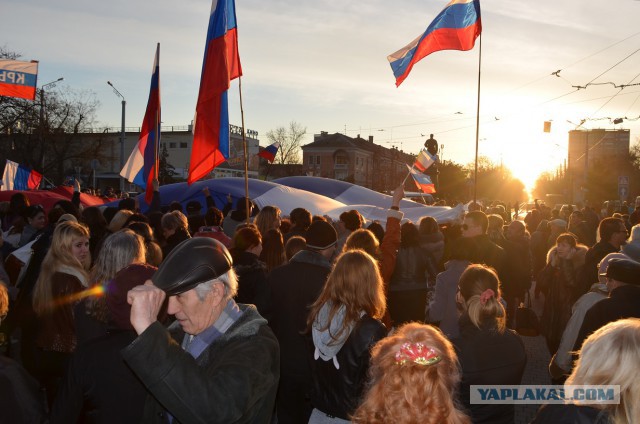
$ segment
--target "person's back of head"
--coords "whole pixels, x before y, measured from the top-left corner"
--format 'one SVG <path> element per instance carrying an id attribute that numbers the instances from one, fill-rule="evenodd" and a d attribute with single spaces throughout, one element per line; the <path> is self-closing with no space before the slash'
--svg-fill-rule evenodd
<path id="1" fill-rule="evenodd" d="M 379 243 L 377 239 L 371 231 L 367 229 L 358 229 L 349 235 L 343 247 L 343 251 L 362 250 L 374 257 L 378 256 Z"/>
<path id="2" fill-rule="evenodd" d="M 169 206 L 169 212 L 176 211 L 184 212 L 182 205 L 178 202 L 176 201 L 172 201 Z"/>
<path id="3" fill-rule="evenodd" d="M 207 211 L 204 218 L 205 220 L 205 225 L 210 226 L 220 226 L 222 222 L 223 218 L 223 214 L 222 213 L 218 208 L 214 207 L 210 207 Z"/>
<path id="4" fill-rule="evenodd" d="M 290 216 L 291 223 L 297 228 L 302 230 L 306 230 L 311 224 L 311 213 L 304 208 L 296 208 L 291 211 Z"/>
<path id="5" fill-rule="evenodd" d="M 470 423 L 470 419 L 465 414 L 457 401 L 461 375 L 456 354 L 453 346 L 439 330 L 431 326 L 414 322 L 403 325 L 393 334 L 379 341 L 372 349 L 370 371 L 370 383 L 362 401 L 352 417 L 352 422 L 359 424 L 381 424 L 393 422 L 408 423 Z"/>
<path id="6" fill-rule="evenodd" d="M 598 233 L 601 241 L 609 242 L 613 236 L 621 227 L 621 225 L 624 226 L 624 223 L 621 219 L 612 217 L 602 219 L 598 227 Z"/>
<path id="7" fill-rule="evenodd" d="M 306 239 L 300 236 L 291 236 L 287 241 L 285 245 L 285 249 L 286 261 L 290 261 L 293 256 L 300 251 L 304 249 L 306 245 Z"/>
<path id="8" fill-rule="evenodd" d="M 200 202 L 196 200 L 192 200 L 187 203 L 186 208 L 187 215 L 199 215 L 201 211 L 202 207 L 201 203 Z"/>
<path id="9" fill-rule="evenodd" d="M 501 298 L 500 281 L 495 271 L 491 268 L 484 265 L 473 264 L 468 266 L 461 276 L 458 285 L 466 306 L 466 311 L 473 325 L 479 328 L 486 324 L 497 329 L 500 332 L 504 331 L 505 327 L 506 314 L 503 306 L 499 300 Z"/>
<path id="10" fill-rule="evenodd" d="M 360 213 L 356 210 L 350 210 L 342 213 L 339 218 L 343 223 L 346 229 L 350 231 L 354 231 L 362 227 L 364 221 Z"/>
<path id="11" fill-rule="evenodd" d="M 640 318 L 628 318 L 609 323 L 592 333 L 584 342 L 579 352 L 579 357 L 571 374 L 567 379 L 566 384 L 571 385 L 620 385 L 620 400 L 618 404 L 599 405 L 596 407 L 610 411 L 610 423 L 636 423 L 640 418 L 640 381 L 637 377 L 637 365 L 640 361 Z"/>
<path id="12" fill-rule="evenodd" d="M 124 227 L 129 217 L 133 215 L 132 211 L 124 209 L 116 212 L 116 213 L 111 220 L 108 225 L 108 229 L 111 233 L 115 233 Z"/>
<path id="13" fill-rule="evenodd" d="M 118 209 L 121 210 L 128 210 L 134 212 L 136 211 L 136 204 L 135 199 L 127 197 L 119 201 L 118 205 Z"/>
<path id="14" fill-rule="evenodd" d="M 420 235 L 426 235 L 436 233 L 440 231 L 437 221 L 432 216 L 426 216 L 420 219 L 419 225 L 419 229 Z"/>
<path id="15" fill-rule="evenodd" d="M 401 248 L 407 248 L 416 247 L 420 245 L 420 235 L 418 229 L 414 223 L 410 222 L 406 222 L 401 225 Z"/>
<path id="16" fill-rule="evenodd" d="M 374 220 L 367 228 L 367 230 L 371 231 L 373 233 L 379 244 L 383 241 L 385 235 L 385 231 L 381 224 L 379 222 L 375 221 Z"/>

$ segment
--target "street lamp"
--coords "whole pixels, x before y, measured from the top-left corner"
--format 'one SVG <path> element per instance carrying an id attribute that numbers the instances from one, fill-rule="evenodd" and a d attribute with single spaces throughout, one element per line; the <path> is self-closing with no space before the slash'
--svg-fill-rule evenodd
<path id="1" fill-rule="evenodd" d="M 124 153 L 125 131 L 125 119 L 126 101 L 124 97 L 113 85 L 110 81 L 107 81 L 107 84 L 112 87 L 115 94 L 123 100 L 121 101 L 122 107 L 121 127 L 120 144 L 120 170 L 124 169 Z M 121 192 L 124 192 L 124 178 L 120 175 L 120 188 Z"/>
<path id="2" fill-rule="evenodd" d="M 57 83 L 64 80 L 64 77 L 61 77 L 56 80 L 46 84 L 42 85 L 40 89 L 40 115 L 39 119 L 40 123 L 40 131 L 41 153 L 41 170 L 44 174 L 45 151 L 44 140 L 44 123 L 45 101 L 45 88 L 51 88 L 55 87 Z"/>

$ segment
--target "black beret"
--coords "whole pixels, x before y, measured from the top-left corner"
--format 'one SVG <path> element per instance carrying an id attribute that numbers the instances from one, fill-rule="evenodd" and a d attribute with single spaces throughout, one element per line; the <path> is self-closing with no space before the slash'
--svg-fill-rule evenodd
<path id="1" fill-rule="evenodd" d="M 317 250 L 324 250 L 336 244 L 337 240 L 337 233 L 333 226 L 327 222 L 323 221 L 315 221 L 310 226 L 305 234 L 306 246 L 309 248 Z"/>
<path id="2" fill-rule="evenodd" d="M 616 258 L 610 260 L 605 273 L 599 274 L 623 283 L 630 284 L 640 285 L 640 263 L 629 259 L 624 259 Z"/>
<path id="3" fill-rule="evenodd" d="M 206 237 L 198 237 L 185 240 L 176 246 L 163 261 L 152 278 L 154 285 L 166 292 L 168 296 L 176 295 L 192 289 L 198 285 L 215 279 L 229 271 L 232 266 L 232 259 L 227 249 L 221 243 L 214 239 Z"/>

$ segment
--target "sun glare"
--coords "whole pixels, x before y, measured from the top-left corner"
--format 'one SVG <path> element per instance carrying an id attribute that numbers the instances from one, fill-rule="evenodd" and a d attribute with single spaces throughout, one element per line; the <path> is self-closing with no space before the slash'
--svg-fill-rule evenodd
<path id="1" fill-rule="evenodd" d="M 510 170 L 512 175 L 524 183 L 526 191 L 530 194 L 539 175 L 545 172 L 553 172 L 561 165 L 566 153 L 566 149 L 552 134 L 544 133 L 540 130 L 528 132 L 522 128 L 515 129 L 506 127 L 503 131 L 493 131 L 490 137 L 486 139 L 484 144 L 481 148 L 480 155 L 485 155 L 496 165 L 502 165 Z"/>

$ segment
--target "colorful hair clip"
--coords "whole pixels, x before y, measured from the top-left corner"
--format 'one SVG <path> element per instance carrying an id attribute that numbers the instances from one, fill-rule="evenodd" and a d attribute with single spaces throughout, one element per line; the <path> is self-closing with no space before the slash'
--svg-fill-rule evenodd
<path id="1" fill-rule="evenodd" d="M 485 305 L 489 299 L 495 296 L 495 292 L 492 289 L 488 288 L 480 295 L 480 300 L 483 306 L 484 305 Z"/>
<path id="2" fill-rule="evenodd" d="M 412 344 L 407 342 L 403 344 L 399 351 L 395 354 L 396 364 L 399 365 L 403 365 L 408 362 L 411 362 L 420 365 L 432 365 L 442 361 L 442 356 L 438 355 L 434 349 L 430 347 L 427 347 L 421 343 Z"/>

